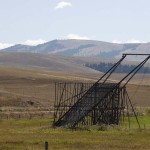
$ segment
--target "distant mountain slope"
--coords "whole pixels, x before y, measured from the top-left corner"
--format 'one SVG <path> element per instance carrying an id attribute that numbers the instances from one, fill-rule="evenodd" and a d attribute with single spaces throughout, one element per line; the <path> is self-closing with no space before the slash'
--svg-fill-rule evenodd
<path id="1" fill-rule="evenodd" d="M 63 54 L 73 56 L 93 56 L 107 58 L 113 58 L 118 56 L 123 53 L 150 53 L 150 43 L 139 43 L 119 44 L 106 42 L 89 40 L 54 40 L 49 42 L 35 46 L 20 45 L 16 45 L 2 50 L 0 51 L 7 52 L 28 52 L 35 53 L 54 54 Z"/>
<path id="2" fill-rule="evenodd" d="M 4 49 L 2 50 L 0 51 L 9 52 L 29 52 L 32 48 L 32 46 L 24 45 L 18 44 Z"/>

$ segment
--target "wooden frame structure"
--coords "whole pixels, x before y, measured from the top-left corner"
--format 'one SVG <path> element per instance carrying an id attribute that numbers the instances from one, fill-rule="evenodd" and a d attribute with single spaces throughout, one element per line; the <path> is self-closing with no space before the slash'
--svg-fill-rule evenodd
<path id="1" fill-rule="evenodd" d="M 121 59 L 101 77 L 97 82 L 93 83 L 55 83 L 55 94 L 54 117 L 54 121 L 53 125 L 56 126 L 61 126 L 69 128 L 75 128 L 76 126 L 83 125 L 107 124 L 114 124 L 118 125 L 120 121 L 121 116 L 124 114 L 125 104 L 127 104 L 127 98 L 136 118 L 137 122 L 140 128 L 140 125 L 128 94 L 126 90 L 126 86 L 129 82 L 134 76 L 150 58 L 150 54 L 123 54 Z M 128 55 L 142 55 L 147 57 L 141 62 L 131 71 L 124 77 L 119 81 L 115 83 L 110 81 L 109 79 L 115 70 L 120 64 Z M 128 105 L 127 108 L 128 110 Z"/>
<path id="2" fill-rule="evenodd" d="M 89 112 L 87 116 L 83 118 L 80 122 L 78 122 L 77 126 L 83 125 L 87 125 L 106 124 L 114 124 L 118 125 L 120 120 L 120 117 L 123 116 L 125 107 L 126 88 L 120 88 L 118 85 L 117 90 L 117 91 L 114 95 L 113 91 L 103 102 L 99 103 L 97 107 L 96 107 L 90 112 Z M 54 125 L 71 107 L 75 106 L 74 105 L 78 100 L 93 84 L 94 83 L 55 83 L 55 95 L 54 114 Z M 107 91 L 111 89 L 114 85 L 114 83 L 110 83 L 108 84 L 107 84 L 102 87 L 99 84 L 98 88 L 96 85 L 94 92 L 88 97 L 89 101 L 97 101 L 102 93 Z M 86 104 L 82 104 L 84 105 L 88 104 L 87 103 L 87 101 Z"/>

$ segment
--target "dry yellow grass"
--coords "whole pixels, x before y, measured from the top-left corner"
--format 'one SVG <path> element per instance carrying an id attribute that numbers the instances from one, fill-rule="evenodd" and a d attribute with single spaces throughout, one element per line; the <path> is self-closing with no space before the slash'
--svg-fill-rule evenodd
<path id="1" fill-rule="evenodd" d="M 77 74 L 62 72 L 49 71 L 39 70 L 34 70 L 24 69 L 14 68 L 0 67 L 0 108 L 2 111 L 1 110 L 0 114 L 4 113 L 6 114 L 10 112 L 16 112 L 14 113 L 21 112 L 26 113 L 31 112 L 36 114 L 37 112 L 41 111 L 42 114 L 44 110 L 45 111 L 47 112 L 53 110 L 54 98 L 54 82 L 76 81 L 81 82 L 95 82 L 100 76 L 96 74 Z M 150 99 L 149 101 L 150 93 L 150 86 L 146 85 L 137 85 L 142 81 L 138 80 L 140 79 L 140 75 L 131 82 L 134 83 L 132 82 L 136 83 L 128 85 L 127 89 L 131 98 L 132 102 L 138 107 L 149 107 L 150 105 Z M 147 85 L 148 83 L 149 77 L 147 76 L 145 83 L 147 80 Z M 117 74 L 116 78 L 122 77 L 118 75 Z"/>
<path id="2" fill-rule="evenodd" d="M 55 82 L 76 81 L 81 82 L 91 82 L 94 80 L 83 75 L 70 73 L 60 72 L 49 71 L 24 69 L 14 68 L 0 67 L 0 107 L 1 113 L 0 111 L 0 116 L 6 116 L 3 118 L 6 118 L 7 114 L 12 114 L 8 116 L 16 116 L 16 112 L 17 113 L 21 114 L 20 116 L 22 117 L 22 113 L 34 113 L 34 115 L 41 111 L 41 115 L 40 116 L 46 111 L 48 113 L 53 110 L 54 98 Z M 47 116 L 50 115 L 49 113 Z"/>

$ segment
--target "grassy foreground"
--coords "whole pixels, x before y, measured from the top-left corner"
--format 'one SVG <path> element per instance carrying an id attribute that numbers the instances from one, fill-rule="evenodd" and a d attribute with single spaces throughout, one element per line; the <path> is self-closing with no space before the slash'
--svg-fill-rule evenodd
<path id="1" fill-rule="evenodd" d="M 139 118 L 143 129 L 137 129 L 134 120 L 131 125 L 131 129 L 129 130 L 126 123 L 125 127 L 117 127 L 111 128 L 113 127 L 105 128 L 99 127 L 97 126 L 88 128 L 88 127 L 80 129 L 74 130 L 63 129 L 61 128 L 54 129 L 51 127 L 52 121 L 48 119 L 43 119 L 21 120 L 0 120 L 0 150 L 44 150 L 44 142 L 48 140 L 49 146 L 49 150 L 57 150 L 61 149 L 62 150 L 68 149 L 78 150 L 76 149 L 96 150 L 103 149 L 101 150 L 114 149 L 114 150 L 121 149 L 127 150 L 132 149 L 141 149 L 148 150 L 150 147 L 150 116 L 144 116 Z"/>

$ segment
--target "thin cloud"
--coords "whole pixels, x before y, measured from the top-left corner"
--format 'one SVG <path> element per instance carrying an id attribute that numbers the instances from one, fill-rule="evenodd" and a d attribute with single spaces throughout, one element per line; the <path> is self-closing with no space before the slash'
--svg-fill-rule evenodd
<path id="1" fill-rule="evenodd" d="M 25 40 L 27 41 L 20 43 L 26 45 L 34 46 L 48 42 L 47 41 L 42 39 L 38 39 L 36 40 Z M 2 43 L 0 43 L 0 50 L 10 47 L 16 44 Z"/>
<path id="2" fill-rule="evenodd" d="M 126 41 L 114 40 L 113 39 L 112 43 L 122 44 L 123 43 L 146 43 L 146 41 L 142 41 L 132 38 Z"/>
<path id="3" fill-rule="evenodd" d="M 147 43 L 143 41 L 141 41 L 133 38 L 129 40 L 128 39 L 127 43 Z"/>
<path id="4" fill-rule="evenodd" d="M 85 40 L 89 40 L 89 38 L 85 36 L 81 36 L 76 34 L 69 34 L 65 37 L 68 39 L 74 39 Z"/>
<path id="5" fill-rule="evenodd" d="M 117 40 L 113 40 L 112 43 L 115 43 L 120 44 L 124 42 Z"/>
<path id="6" fill-rule="evenodd" d="M 5 43 L 0 43 L 0 49 L 4 49 L 9 47 L 12 46 L 13 46 L 13 44 Z"/>
<path id="7" fill-rule="evenodd" d="M 38 39 L 36 40 L 28 40 L 24 42 L 23 43 L 23 44 L 28 45 L 34 46 L 48 42 L 47 41 L 42 39 Z"/>
<path id="8" fill-rule="evenodd" d="M 71 7 L 73 5 L 69 2 L 60 2 L 56 5 L 55 9 L 62 9 L 66 7 Z"/>

